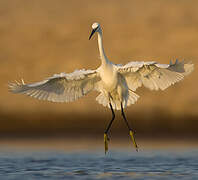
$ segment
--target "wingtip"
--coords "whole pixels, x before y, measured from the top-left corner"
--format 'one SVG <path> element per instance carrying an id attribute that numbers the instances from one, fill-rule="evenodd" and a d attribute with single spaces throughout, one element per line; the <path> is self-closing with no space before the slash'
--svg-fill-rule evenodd
<path id="1" fill-rule="evenodd" d="M 194 63 L 193 65 L 192 61 L 189 61 L 185 59 L 180 60 L 180 61 L 177 59 L 176 59 L 174 64 L 170 65 L 170 69 L 175 70 L 173 71 L 179 72 L 186 76 L 187 75 L 189 75 L 194 69 Z"/>
<path id="2" fill-rule="evenodd" d="M 15 82 L 8 82 L 8 91 L 14 93 L 19 93 L 22 88 L 25 84 L 24 80 L 22 79 L 20 84 L 16 79 Z"/>

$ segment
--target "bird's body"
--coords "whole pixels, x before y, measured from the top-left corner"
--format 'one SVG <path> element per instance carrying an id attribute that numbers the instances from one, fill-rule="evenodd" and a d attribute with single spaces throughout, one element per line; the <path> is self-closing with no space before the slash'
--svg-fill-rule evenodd
<path id="1" fill-rule="evenodd" d="M 22 83 L 10 83 L 9 86 L 12 92 L 25 94 L 42 100 L 46 100 L 56 102 L 68 102 L 76 100 L 93 90 L 100 92 L 96 99 L 101 105 L 110 107 L 113 115 L 112 119 L 106 130 L 104 135 L 105 143 L 105 153 L 107 150 L 107 134 L 115 117 L 114 110 L 120 110 L 130 132 L 131 137 L 137 150 L 137 146 L 133 134 L 133 132 L 126 119 L 123 108 L 135 103 L 139 97 L 134 91 L 143 85 L 152 90 L 163 90 L 175 83 L 183 79 L 188 74 L 193 71 L 193 63 L 182 61 L 168 64 L 160 64 L 154 61 L 147 62 L 141 61 L 133 61 L 123 66 L 121 65 L 117 65 L 108 60 L 103 48 L 102 29 L 98 23 L 94 23 L 92 26 L 93 30 L 89 38 L 89 40 L 96 31 L 98 34 L 98 44 L 101 62 L 101 66 L 95 70 L 77 70 L 72 73 L 66 74 L 65 73 L 57 74 L 41 82 L 26 85 L 22 79 Z"/>
<path id="2" fill-rule="evenodd" d="M 101 66 L 99 70 L 98 70 L 100 78 L 101 78 L 101 82 L 103 87 L 103 91 L 104 90 L 108 92 L 109 92 L 113 91 L 116 87 L 118 83 L 118 75 L 113 64 L 109 63 L 109 64 Z"/>

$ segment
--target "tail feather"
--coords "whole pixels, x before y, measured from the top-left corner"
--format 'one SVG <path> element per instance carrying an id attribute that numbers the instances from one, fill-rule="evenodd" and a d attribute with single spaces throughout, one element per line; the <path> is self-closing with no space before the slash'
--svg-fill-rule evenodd
<path id="1" fill-rule="evenodd" d="M 130 104 L 134 104 L 138 99 L 139 97 L 140 96 L 135 93 L 131 91 L 128 91 L 128 95 L 124 100 L 123 98 L 122 105 L 123 103 L 123 108 L 127 108 L 125 107 L 132 105 Z M 99 104 L 101 104 L 106 107 L 106 106 L 110 108 L 109 104 L 109 100 L 108 97 L 106 97 L 102 92 L 96 97 L 96 101 L 97 100 Z M 121 108 L 121 102 L 118 100 L 111 99 L 111 102 L 113 109 L 118 110 L 122 109 Z"/>

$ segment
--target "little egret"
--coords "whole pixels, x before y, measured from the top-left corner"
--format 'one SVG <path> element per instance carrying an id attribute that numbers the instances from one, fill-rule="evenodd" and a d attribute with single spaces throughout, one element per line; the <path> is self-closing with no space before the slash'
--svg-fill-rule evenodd
<path id="1" fill-rule="evenodd" d="M 98 43 L 101 62 L 101 66 L 95 70 L 77 70 L 72 73 L 65 74 L 65 73 L 56 74 L 40 82 L 29 84 L 25 84 L 23 79 L 21 83 L 9 83 L 10 92 L 24 94 L 42 100 L 46 100 L 54 102 L 71 102 L 89 93 L 90 91 L 95 90 L 100 93 L 96 99 L 98 103 L 110 108 L 112 113 L 112 118 L 104 133 L 104 140 L 105 154 L 108 150 L 108 139 L 109 141 L 108 133 L 115 117 L 114 110 L 121 110 L 121 114 L 127 126 L 133 143 L 137 152 L 138 148 L 134 136 L 134 132 L 127 120 L 123 109 L 136 102 L 139 97 L 134 91 L 143 85 L 151 90 L 163 90 L 181 80 L 187 75 L 193 71 L 193 64 L 190 62 L 176 60 L 173 64 L 170 60 L 170 64 L 160 64 L 154 61 L 147 62 L 139 61 L 141 62 L 134 61 L 130 62 L 125 65 L 117 65 L 110 61 L 108 59 L 104 51 L 102 37 L 102 30 L 99 23 L 94 23 L 92 26 L 92 31 L 89 40 L 96 32 L 98 35 Z"/>

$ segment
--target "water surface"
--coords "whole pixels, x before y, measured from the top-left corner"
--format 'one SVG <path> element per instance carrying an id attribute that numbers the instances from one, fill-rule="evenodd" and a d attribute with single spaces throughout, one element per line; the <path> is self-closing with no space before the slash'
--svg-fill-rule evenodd
<path id="1" fill-rule="evenodd" d="M 96 151 L 71 152 L 51 151 L 32 151 L 18 152 L 8 149 L 10 150 L 4 150 L 0 152 L 0 179 L 14 179 L 26 180 L 41 179 L 68 179 L 73 180 L 96 179 L 106 179 L 110 180 L 123 179 L 140 179 L 138 180 L 147 179 L 155 180 L 172 179 L 178 179 L 183 180 L 197 179 L 198 175 L 198 150 L 194 149 L 190 150 L 151 150 L 137 153 L 123 150 L 110 151 L 105 157 L 104 152 Z"/>

